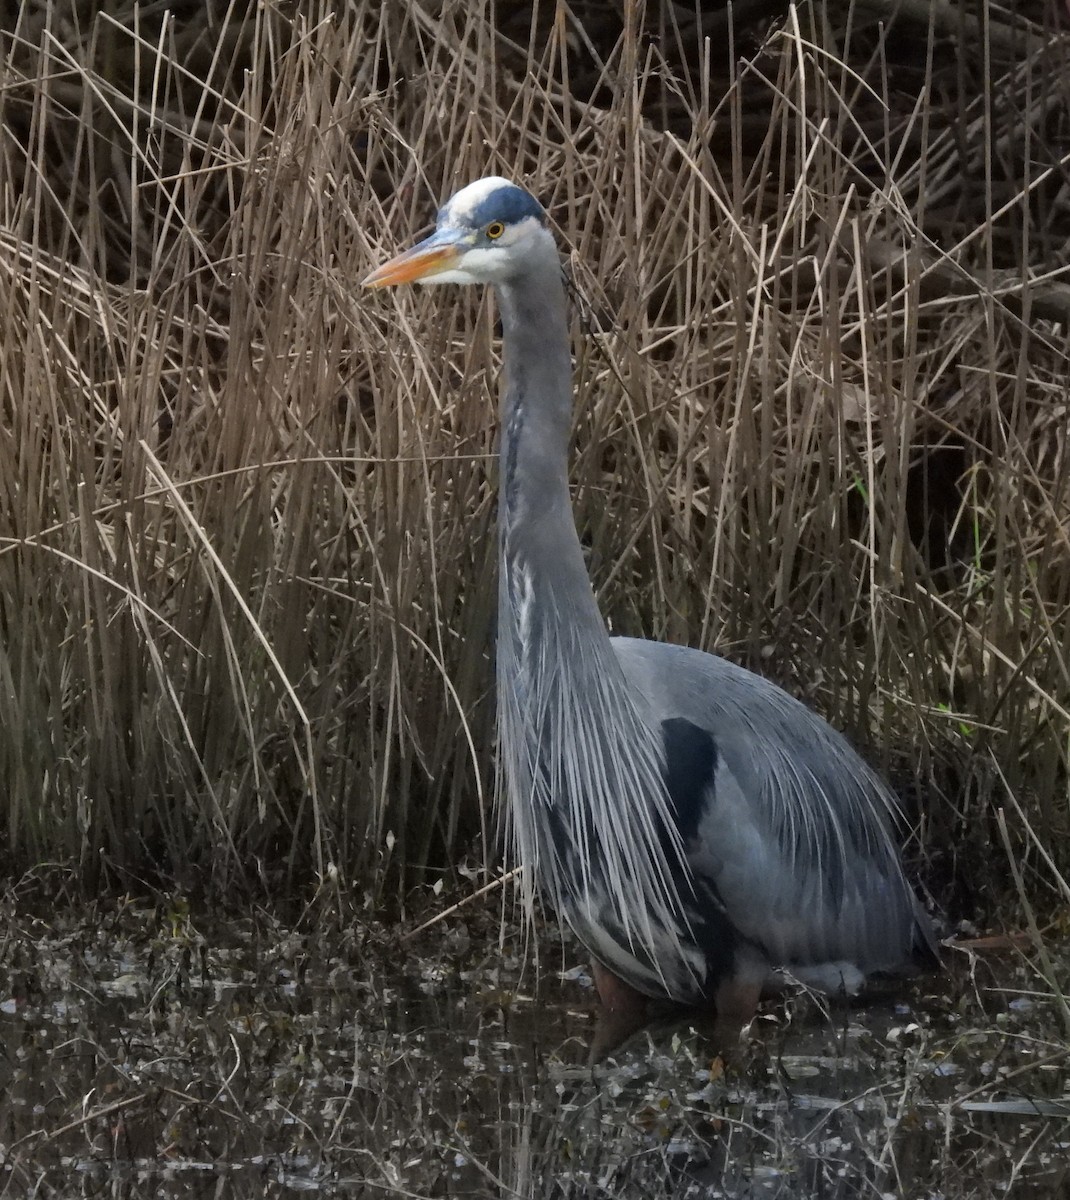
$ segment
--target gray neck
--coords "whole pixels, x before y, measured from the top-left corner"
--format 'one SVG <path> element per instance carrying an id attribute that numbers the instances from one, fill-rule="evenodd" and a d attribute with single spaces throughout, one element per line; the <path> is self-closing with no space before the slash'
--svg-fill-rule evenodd
<path id="1" fill-rule="evenodd" d="M 563 278 L 558 254 L 548 237 L 546 255 L 533 262 L 520 282 L 499 284 L 496 288 L 503 327 L 505 378 L 502 405 L 500 533 L 501 569 L 507 576 L 522 563 L 529 572 L 543 611 L 554 611 L 591 635 L 608 640 L 588 577 L 574 521 L 568 485 L 568 452 L 572 410 L 570 353 Z"/>
<path id="2" fill-rule="evenodd" d="M 680 900 L 675 881 L 686 870 L 663 776 L 661 742 L 647 721 L 641 698 L 629 687 L 593 596 L 571 510 L 567 474 L 571 408 L 571 369 L 563 283 L 557 251 L 548 235 L 543 246 L 527 257 L 523 277 L 497 286 L 504 333 L 505 375 L 501 461 L 499 618 L 497 651 L 499 740 L 513 842 L 525 870 L 522 883 L 529 903 L 536 874 L 557 911 L 585 938 L 598 940 L 591 931 L 609 928 L 628 954 L 648 962 L 655 978 L 667 944 L 683 964 Z"/>

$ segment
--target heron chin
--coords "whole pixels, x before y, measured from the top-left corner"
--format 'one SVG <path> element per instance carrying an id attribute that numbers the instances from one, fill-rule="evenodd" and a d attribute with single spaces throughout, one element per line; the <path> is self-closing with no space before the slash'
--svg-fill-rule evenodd
<path id="1" fill-rule="evenodd" d="M 642 1012 L 648 998 L 715 1007 L 719 1019 L 746 1024 L 764 992 L 780 988 L 788 977 L 819 991 L 855 993 L 872 974 L 899 973 L 937 958 L 933 931 L 904 874 L 894 833 L 897 801 L 889 787 L 823 719 L 766 679 L 715 655 L 682 646 L 609 635 L 596 603 L 573 518 L 567 474 L 572 401 L 571 362 L 562 266 L 545 210 L 528 192 L 504 179 L 490 176 L 459 190 L 439 212 L 435 232 L 364 279 L 365 287 L 418 283 L 490 284 L 496 292 L 503 329 L 504 371 L 501 405 L 497 675 L 498 728 L 509 825 L 527 889 L 536 886 L 591 954 L 600 998 L 608 1013 Z"/>

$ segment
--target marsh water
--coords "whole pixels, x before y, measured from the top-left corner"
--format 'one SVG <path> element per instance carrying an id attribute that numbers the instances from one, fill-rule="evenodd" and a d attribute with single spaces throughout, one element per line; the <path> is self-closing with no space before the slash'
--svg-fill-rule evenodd
<path id="1" fill-rule="evenodd" d="M 948 951 L 948 973 L 850 1007 L 824 1010 L 812 999 L 795 996 L 765 1009 L 745 1041 L 722 1047 L 686 1013 L 637 1033 L 596 1065 L 588 1062 L 596 1008 L 580 950 L 543 930 L 538 963 L 528 938 L 493 919 L 455 919 L 405 943 L 394 931 L 355 921 L 191 918 L 183 904 L 114 903 L 86 912 L 32 916 L 8 910 L 0 950 L 0 1196 L 217 1197 L 362 1196 L 477 1197 L 1063 1197 L 1070 1193 L 1070 1077 L 1061 1006 L 1018 949 Z"/>

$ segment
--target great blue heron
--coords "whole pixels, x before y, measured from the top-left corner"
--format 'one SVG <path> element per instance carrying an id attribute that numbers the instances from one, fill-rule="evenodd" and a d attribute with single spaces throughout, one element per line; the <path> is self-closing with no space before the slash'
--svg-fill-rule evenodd
<path id="1" fill-rule="evenodd" d="M 935 955 L 932 927 L 906 881 L 892 831 L 897 801 L 888 787 L 824 720 L 766 679 L 714 655 L 685 647 L 608 635 L 592 591 L 571 509 L 566 463 L 571 419 L 571 366 L 562 267 L 545 210 L 528 192 L 502 178 L 488 177 L 459 190 L 439 212 L 435 233 L 367 276 L 367 288 L 406 283 L 490 283 L 496 291 L 502 321 L 505 368 L 502 407 L 497 684 L 499 736 L 511 827 L 520 861 L 591 954 L 600 998 L 610 1013 L 636 1009 L 648 997 L 715 1006 L 721 1019 L 748 1021 L 762 992 L 790 976 L 817 990 L 855 992 L 869 974 L 891 972 Z"/>

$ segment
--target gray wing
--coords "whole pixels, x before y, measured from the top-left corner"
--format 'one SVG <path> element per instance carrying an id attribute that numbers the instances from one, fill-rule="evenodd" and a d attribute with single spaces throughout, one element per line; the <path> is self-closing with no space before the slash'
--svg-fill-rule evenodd
<path id="1" fill-rule="evenodd" d="M 889 788 L 824 720 L 770 682 L 723 659 L 694 649 L 631 639 L 612 639 L 624 672 L 647 703 L 650 716 L 665 736 L 669 783 L 698 896 L 705 892 L 743 936 L 760 947 L 774 966 L 799 967 L 844 961 L 857 966 L 863 974 L 907 966 L 915 948 L 933 947 L 929 923 L 905 879 L 892 832 L 896 801 Z"/>

